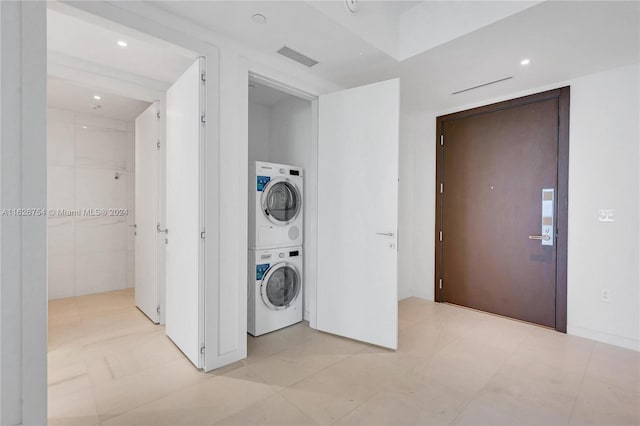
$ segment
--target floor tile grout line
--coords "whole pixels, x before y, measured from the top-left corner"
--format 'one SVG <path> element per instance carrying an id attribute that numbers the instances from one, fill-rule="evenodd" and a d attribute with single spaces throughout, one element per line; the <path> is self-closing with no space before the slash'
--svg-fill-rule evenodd
<path id="1" fill-rule="evenodd" d="M 487 387 L 492 380 L 499 374 L 501 369 L 507 364 L 507 359 L 515 355 L 516 354 L 511 354 L 503 360 L 502 366 L 497 368 L 495 372 L 491 375 L 480 389 L 472 396 L 468 398 L 468 399 L 461 409 L 458 414 L 449 424 L 454 424 L 466 410 L 474 400 L 478 398 L 478 397 Z"/>
<path id="2" fill-rule="evenodd" d="M 575 414 L 575 410 L 579 399 L 582 393 L 585 379 L 592 359 L 595 348 L 595 342 L 592 342 L 591 347 L 589 354 L 589 358 L 585 366 L 584 370 L 582 374 L 578 391 L 575 396 L 573 400 L 571 411 L 569 418 L 568 424 L 572 424 L 571 423 Z"/>
<path id="3" fill-rule="evenodd" d="M 121 416 L 129 413 L 139 408 L 144 406 L 158 401 L 170 395 L 168 394 L 145 402 L 135 406 L 123 412 L 116 414 L 110 415 L 103 421 L 107 421 Z M 212 380 L 219 376 L 207 376 L 203 381 L 191 383 L 184 386 L 177 387 L 172 389 L 171 393 L 183 390 L 192 386 L 199 385 L 206 381 Z M 98 416 L 102 425 L 103 420 L 102 419 L 103 415 L 109 415 L 107 414 L 101 414 L 98 411 Z M 96 403 L 97 406 L 97 400 Z"/>
<path id="4" fill-rule="evenodd" d="M 325 367 L 309 376 L 306 377 L 284 388 L 279 391 L 280 394 L 286 390 L 328 369 L 333 366 L 337 365 L 338 363 L 343 362 L 353 357 L 358 354 L 362 353 L 366 348 L 366 347 L 360 350 L 345 357 Z M 374 393 L 374 394 L 367 398 L 359 404 L 358 404 L 350 410 L 344 415 L 336 419 L 331 425 L 343 418 L 368 401 L 379 392 Z M 297 406 L 294 402 L 290 401 L 284 394 L 282 397 L 292 404 Z"/>

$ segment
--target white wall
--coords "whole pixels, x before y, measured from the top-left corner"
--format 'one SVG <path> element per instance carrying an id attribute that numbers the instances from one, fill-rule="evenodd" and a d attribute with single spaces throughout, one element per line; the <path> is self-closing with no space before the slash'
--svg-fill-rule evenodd
<path id="1" fill-rule="evenodd" d="M 270 130 L 269 126 L 270 114 L 270 110 L 269 106 L 258 104 L 253 102 L 249 102 L 248 111 L 249 116 L 248 137 L 249 144 L 248 151 L 249 162 L 254 161 L 268 161 L 270 149 L 269 151 L 270 142 L 269 138 Z"/>
<path id="2" fill-rule="evenodd" d="M 566 85 L 571 85 L 569 192 L 568 289 L 568 333 L 639 350 L 640 346 L 639 329 L 640 320 L 639 293 L 640 280 L 638 267 L 639 203 L 639 85 L 638 78 L 640 71 L 637 64 L 583 77 L 549 86 L 486 101 L 480 104 L 487 104 Z M 462 105 L 451 110 L 408 114 L 402 125 L 402 134 L 413 147 L 413 216 L 412 291 L 414 295 L 433 300 L 434 292 L 435 158 L 435 120 L 437 116 L 480 105 Z M 598 221 L 598 210 L 602 208 L 616 210 L 616 223 L 602 223 Z M 600 291 L 604 288 L 611 291 L 611 303 L 602 303 Z"/>
<path id="3" fill-rule="evenodd" d="M 406 250 L 411 263 L 410 284 L 402 282 L 405 294 L 409 294 L 430 300 L 434 300 L 435 230 L 435 164 L 436 160 L 435 127 L 435 117 L 439 114 L 425 112 L 423 113 L 405 113 L 401 122 L 401 146 L 400 169 L 412 169 L 412 180 L 401 181 L 401 194 L 406 191 L 410 196 L 409 204 L 402 202 L 400 206 L 402 218 L 404 211 L 409 210 L 411 218 L 410 224 L 411 228 L 404 233 L 410 233 L 412 239 L 406 247 L 401 240 L 399 247 L 400 251 Z M 411 147 L 410 156 L 406 158 L 402 153 L 402 147 Z"/>
<path id="4" fill-rule="evenodd" d="M 638 269 L 639 251 L 638 233 L 640 224 L 639 207 L 639 146 L 640 136 L 638 125 L 640 94 L 638 79 L 640 68 L 636 65 L 595 74 L 571 82 L 569 192 L 568 290 L 568 333 L 640 350 L 640 318 L 639 296 L 640 277 Z M 598 209 L 614 209 L 616 215 L 614 223 L 598 222 Z M 612 295 L 609 303 L 602 303 L 600 289 L 608 289 Z"/>
<path id="5" fill-rule="evenodd" d="M 26 424 L 41 425 L 47 422 L 47 357 L 46 215 L 24 216 L 11 213 L 12 209 L 45 209 L 46 203 L 46 7 L 44 2 L 0 2 L 0 207 L 10 210 L 0 218 L 0 425 Z"/>
<path id="6" fill-rule="evenodd" d="M 269 155 L 270 161 L 299 166 L 307 169 L 312 162 L 316 154 L 311 148 L 312 135 L 311 130 L 311 102 L 291 96 L 279 101 L 270 108 L 270 134 Z"/>
<path id="7" fill-rule="evenodd" d="M 412 185 L 414 178 L 414 169 L 413 164 L 414 148 L 412 141 L 418 136 L 413 134 L 413 125 L 409 114 L 401 112 L 400 119 L 399 162 L 398 212 L 398 299 L 400 300 L 414 295 L 413 283 L 414 279 L 413 260 L 412 255 L 414 248 L 413 205 L 414 195 Z"/>
<path id="8" fill-rule="evenodd" d="M 49 212 L 48 225 L 48 274 L 49 298 L 53 299 L 122 289 L 134 286 L 134 228 L 127 226 L 134 223 L 134 123 L 53 108 L 49 108 L 47 125 L 48 149 L 48 209 L 65 211 Z M 84 209 L 111 209 L 126 210 L 126 215 L 110 214 L 92 217 Z"/>

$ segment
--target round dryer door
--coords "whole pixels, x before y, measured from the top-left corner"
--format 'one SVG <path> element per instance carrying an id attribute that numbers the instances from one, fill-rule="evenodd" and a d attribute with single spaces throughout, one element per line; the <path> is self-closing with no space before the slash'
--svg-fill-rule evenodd
<path id="1" fill-rule="evenodd" d="M 262 280 L 260 290 L 263 301 L 268 307 L 274 310 L 280 310 L 288 308 L 290 304 L 294 302 L 300 293 L 301 283 L 300 275 L 295 265 L 288 262 L 284 262 L 276 264 L 269 269 Z"/>
<path id="2" fill-rule="evenodd" d="M 262 207 L 263 211 L 270 221 L 278 225 L 286 225 L 296 218 L 301 209 L 302 203 L 300 192 L 295 184 L 287 178 L 280 178 L 270 181 L 264 189 L 262 196 Z"/>

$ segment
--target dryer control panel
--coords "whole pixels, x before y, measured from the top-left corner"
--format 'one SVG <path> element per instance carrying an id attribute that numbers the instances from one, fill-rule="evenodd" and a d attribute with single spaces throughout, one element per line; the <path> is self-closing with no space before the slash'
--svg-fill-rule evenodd
<path id="1" fill-rule="evenodd" d="M 267 183 L 271 180 L 271 178 L 267 176 L 257 176 L 257 191 L 262 192 Z"/>
<path id="2" fill-rule="evenodd" d="M 270 266 L 270 264 L 258 264 L 260 265 L 256 265 L 256 280 L 259 281 L 264 277 L 264 275 L 269 268 Z"/>

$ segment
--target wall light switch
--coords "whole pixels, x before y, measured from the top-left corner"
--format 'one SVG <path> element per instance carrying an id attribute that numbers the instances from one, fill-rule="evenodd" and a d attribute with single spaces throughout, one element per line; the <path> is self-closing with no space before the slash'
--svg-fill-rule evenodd
<path id="1" fill-rule="evenodd" d="M 613 209 L 600 209 L 598 212 L 598 220 L 601 222 L 615 222 L 615 210 Z"/>

